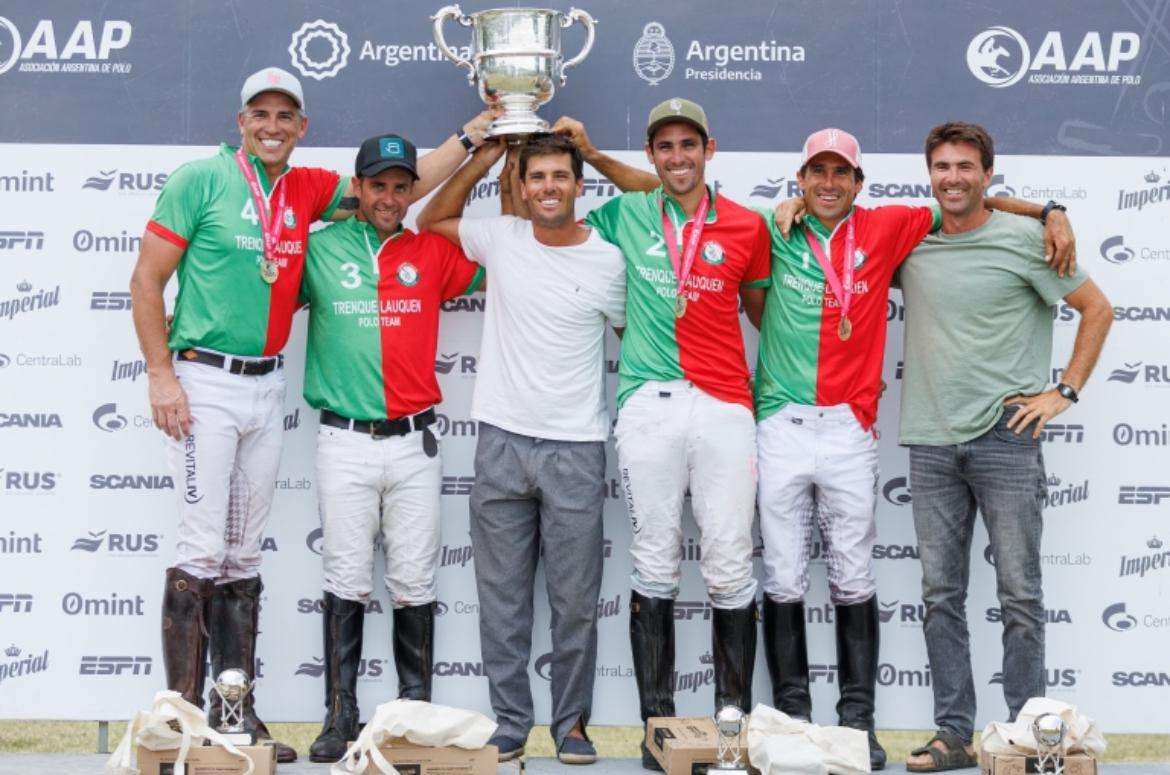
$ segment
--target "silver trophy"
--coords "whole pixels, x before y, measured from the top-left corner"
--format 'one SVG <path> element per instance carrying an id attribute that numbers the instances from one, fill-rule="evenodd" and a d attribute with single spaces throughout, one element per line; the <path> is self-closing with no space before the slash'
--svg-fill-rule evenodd
<path id="1" fill-rule="evenodd" d="M 213 685 L 214 691 L 219 695 L 221 702 L 220 724 L 217 730 L 232 743 L 238 745 L 253 745 L 255 741 L 254 736 L 244 728 L 244 700 L 253 687 L 253 683 L 242 669 L 230 668 L 222 671 L 216 678 Z"/>
<path id="2" fill-rule="evenodd" d="M 716 762 L 714 768 L 721 775 L 748 775 L 747 765 L 742 759 L 742 750 L 739 743 L 745 715 L 741 709 L 732 705 L 727 705 L 718 710 L 714 718 L 717 735 L 717 743 Z"/>
<path id="3" fill-rule="evenodd" d="M 435 41 L 442 52 L 458 66 L 467 68 L 469 85 L 477 85 L 480 97 L 489 106 L 503 108 L 503 114 L 495 120 L 487 132 L 488 136 L 521 135 L 549 131 L 549 124 L 536 114 L 537 108 L 552 99 L 557 84 L 564 86 L 566 82 L 565 72 L 585 59 L 593 46 L 595 21 L 587 12 L 573 8 L 566 14 L 554 10 L 527 8 L 490 9 L 464 16 L 459 4 L 443 7 L 432 17 Z M 472 26 L 471 59 L 462 58 L 447 44 L 442 29 L 446 18 L 454 18 L 463 26 Z M 580 53 L 568 61 L 562 61 L 561 30 L 570 26 L 578 21 L 586 28 L 586 41 Z"/>
<path id="4" fill-rule="evenodd" d="M 1068 727 L 1059 715 L 1052 713 L 1043 713 L 1035 718 L 1032 723 L 1032 732 L 1037 744 L 1037 772 L 1052 775 L 1062 775 L 1064 771 L 1063 742 Z"/>

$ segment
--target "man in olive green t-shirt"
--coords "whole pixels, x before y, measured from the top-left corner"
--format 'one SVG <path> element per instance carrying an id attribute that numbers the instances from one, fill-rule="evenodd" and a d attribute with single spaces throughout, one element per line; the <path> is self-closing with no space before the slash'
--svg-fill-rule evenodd
<path id="1" fill-rule="evenodd" d="M 1113 314 L 1107 298 L 1081 270 L 1060 276 L 1045 263 L 1042 227 L 1034 220 L 982 208 L 982 197 L 993 171 L 993 143 L 983 128 L 972 124 L 950 123 L 933 128 L 926 141 L 926 154 L 933 192 L 942 209 L 942 231 L 927 237 L 901 266 L 900 281 L 906 301 L 905 362 L 899 442 L 910 447 L 910 477 L 915 525 L 923 570 L 924 628 L 930 662 L 938 732 L 927 745 L 912 752 L 907 768 L 926 772 L 975 765 L 972 744 L 975 704 L 965 607 L 971 538 L 977 509 L 982 512 L 989 535 L 1004 618 L 1003 688 L 1012 721 L 1028 698 L 1045 694 L 1043 609 L 1040 565 L 1041 497 L 1046 482 L 1039 438 L 1045 423 L 1075 402 L 1100 353 Z M 1051 353 L 1052 305 L 1063 299 L 1082 315 L 1073 352 L 1060 384 L 1047 390 Z"/>

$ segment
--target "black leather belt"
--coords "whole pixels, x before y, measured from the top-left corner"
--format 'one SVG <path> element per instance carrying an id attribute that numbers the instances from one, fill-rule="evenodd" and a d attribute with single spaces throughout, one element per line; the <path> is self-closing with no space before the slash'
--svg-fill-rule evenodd
<path id="1" fill-rule="evenodd" d="M 242 358 L 234 356 L 227 356 L 199 349 L 193 348 L 177 353 L 177 357 L 185 361 L 191 361 L 218 368 L 226 368 L 231 374 L 250 376 L 261 376 L 283 367 L 283 355 L 263 358 Z"/>
<path id="2" fill-rule="evenodd" d="M 416 415 L 388 420 L 369 421 L 361 420 L 353 420 L 326 409 L 322 410 L 320 418 L 321 424 L 367 434 L 376 439 L 405 435 L 413 430 L 422 430 L 436 421 L 435 410 L 431 408 Z"/>

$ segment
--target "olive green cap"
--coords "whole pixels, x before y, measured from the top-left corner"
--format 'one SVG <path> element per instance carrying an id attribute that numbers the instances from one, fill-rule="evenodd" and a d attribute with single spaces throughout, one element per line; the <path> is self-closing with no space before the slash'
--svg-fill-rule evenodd
<path id="1" fill-rule="evenodd" d="M 679 121 L 691 124 L 709 138 L 710 133 L 707 117 L 702 107 L 693 101 L 681 98 L 670 98 L 656 105 L 650 112 L 647 129 L 647 143 L 651 139 L 658 128 L 665 124 Z"/>

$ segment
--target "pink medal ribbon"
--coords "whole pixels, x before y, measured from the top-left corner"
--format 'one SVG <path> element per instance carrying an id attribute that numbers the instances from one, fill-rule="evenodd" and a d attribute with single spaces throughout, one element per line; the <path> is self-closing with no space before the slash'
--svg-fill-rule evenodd
<path id="1" fill-rule="evenodd" d="M 677 237 L 673 223 L 667 214 L 665 197 L 662 202 L 662 223 L 665 240 L 673 269 L 678 281 L 676 291 L 675 314 L 678 319 L 684 316 L 686 310 L 687 298 L 684 292 L 684 286 L 693 266 L 710 204 L 709 192 L 705 192 L 695 214 L 692 232 L 680 258 Z"/>
<path id="2" fill-rule="evenodd" d="M 839 278 L 823 248 L 818 237 L 806 227 L 804 231 L 806 241 L 814 253 L 833 294 L 840 305 L 840 320 L 838 328 L 838 336 L 843 341 L 850 338 L 852 331 L 852 325 L 848 317 L 853 291 L 854 257 L 855 238 L 852 217 L 847 220 L 845 255 L 843 262 L 844 284 Z"/>
<path id="3" fill-rule="evenodd" d="M 260 273 L 263 280 L 270 284 L 275 282 L 279 274 L 279 267 L 276 257 L 276 247 L 278 243 L 285 209 L 285 189 L 281 185 L 275 211 L 270 215 L 268 201 L 263 192 L 256 173 L 242 145 L 236 152 L 235 157 L 237 165 L 248 183 L 260 223 L 263 239 L 264 255 L 260 267 Z"/>

